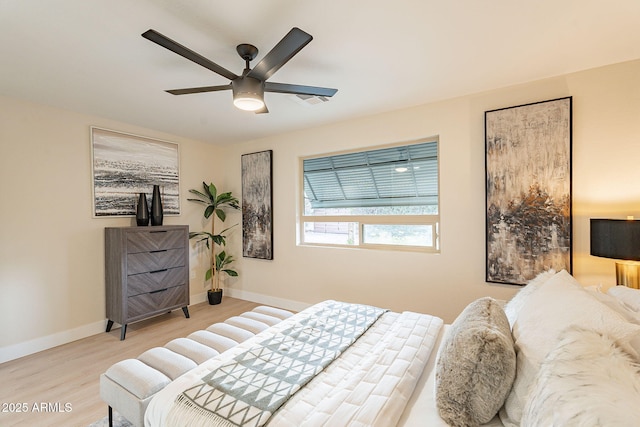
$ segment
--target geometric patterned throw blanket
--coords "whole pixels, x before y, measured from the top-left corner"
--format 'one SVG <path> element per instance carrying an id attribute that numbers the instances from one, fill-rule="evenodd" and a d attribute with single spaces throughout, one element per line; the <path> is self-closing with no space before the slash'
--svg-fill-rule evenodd
<path id="1" fill-rule="evenodd" d="M 168 425 L 211 426 L 233 427 L 238 426 L 260 427 L 266 423 L 271 415 L 295 393 L 335 359 L 364 333 L 386 310 L 370 306 L 332 301 L 326 301 L 319 310 L 255 344 L 248 349 L 209 373 L 197 384 L 186 390 L 178 396 L 168 416 Z"/>

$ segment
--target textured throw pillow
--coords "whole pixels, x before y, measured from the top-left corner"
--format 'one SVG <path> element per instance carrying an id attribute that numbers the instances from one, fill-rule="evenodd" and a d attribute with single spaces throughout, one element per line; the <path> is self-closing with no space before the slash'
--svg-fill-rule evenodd
<path id="1" fill-rule="evenodd" d="M 534 427 L 543 426 L 637 426 L 640 421 L 640 366 L 609 337 L 594 331 L 577 328 L 572 328 L 565 331 L 557 345 L 544 360 L 525 407 L 521 425 Z"/>
<path id="2" fill-rule="evenodd" d="M 504 402 L 513 382 L 515 374 L 515 351 L 508 321 L 500 304 L 492 298 L 486 297 L 475 301 L 466 307 L 453 323 L 440 348 L 436 365 L 435 391 L 436 403 L 440 417 L 452 426 L 475 426 L 489 422 L 496 414 Z"/>
<path id="3" fill-rule="evenodd" d="M 625 286 L 615 286 L 608 289 L 607 294 L 612 296 L 620 300 L 626 306 L 630 309 L 640 314 L 640 290 L 636 289 L 629 288 Z"/>
<path id="4" fill-rule="evenodd" d="M 508 302 L 504 308 L 505 313 L 512 327 L 522 307 L 532 294 L 557 273 L 552 269 L 545 272 L 541 273 L 533 279 L 528 282 L 527 285 L 520 289 L 516 295 Z"/>
<path id="5" fill-rule="evenodd" d="M 626 321 L 622 316 L 598 301 L 583 288 L 570 274 L 563 270 L 555 275 L 531 295 L 521 309 L 512 330 L 516 351 L 517 366 L 516 379 L 500 413 L 501 422 L 507 427 L 518 426 L 521 421 L 523 408 L 532 385 L 539 371 L 541 364 L 545 357 L 557 344 L 561 332 L 571 326 L 579 326 L 612 336 L 619 344 L 624 343 L 630 352 L 635 351 L 631 346 L 640 332 L 640 326 Z"/>

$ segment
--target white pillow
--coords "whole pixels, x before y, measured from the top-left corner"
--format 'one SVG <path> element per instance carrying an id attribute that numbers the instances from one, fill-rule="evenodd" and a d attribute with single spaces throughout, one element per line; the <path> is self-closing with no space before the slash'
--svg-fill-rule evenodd
<path id="1" fill-rule="evenodd" d="M 517 363 L 516 379 L 504 407 L 500 412 L 500 417 L 505 426 L 516 426 L 520 424 L 524 404 L 544 358 L 557 344 L 561 332 L 571 326 L 579 326 L 609 335 L 628 346 L 627 351 L 635 352 L 629 344 L 635 336 L 640 335 L 640 326 L 626 321 L 617 313 L 595 299 L 569 274 L 564 270 L 555 275 L 529 296 L 526 302 L 521 308 L 512 330 L 515 343 Z"/>
<path id="2" fill-rule="evenodd" d="M 538 289 L 551 278 L 556 274 L 555 270 L 548 270 L 548 271 L 541 273 L 533 279 L 525 286 L 519 290 L 517 294 L 505 305 L 504 310 L 512 328 L 520 310 L 532 293 Z"/>
<path id="3" fill-rule="evenodd" d="M 624 303 L 627 307 L 636 312 L 640 314 L 640 290 L 636 289 L 629 288 L 625 286 L 616 286 L 608 289 L 607 294 L 612 296 L 618 299 Z"/>
<path id="4" fill-rule="evenodd" d="M 579 426 L 636 426 L 640 421 L 640 365 L 636 362 L 613 341 L 608 337 L 596 332 L 579 328 L 570 328 L 563 333 L 560 341 L 543 362 L 538 376 L 525 407 L 521 426 Z"/>
<path id="5" fill-rule="evenodd" d="M 640 313 L 633 310 L 621 300 L 609 294 L 601 292 L 601 291 L 592 287 L 584 287 L 589 293 L 591 295 L 599 301 L 618 313 L 626 320 L 633 323 L 640 324 Z"/>

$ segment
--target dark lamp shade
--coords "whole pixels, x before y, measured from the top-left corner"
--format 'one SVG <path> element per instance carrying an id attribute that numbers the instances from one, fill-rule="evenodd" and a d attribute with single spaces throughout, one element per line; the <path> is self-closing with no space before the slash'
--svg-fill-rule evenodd
<path id="1" fill-rule="evenodd" d="M 590 219 L 590 251 L 591 255 L 621 260 L 640 261 L 640 220 Z"/>

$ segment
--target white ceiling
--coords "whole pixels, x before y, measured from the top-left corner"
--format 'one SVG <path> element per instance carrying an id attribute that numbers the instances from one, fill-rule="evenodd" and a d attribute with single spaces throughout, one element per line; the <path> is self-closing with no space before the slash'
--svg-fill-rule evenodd
<path id="1" fill-rule="evenodd" d="M 327 0 L 323 1 L 281 0 L 56 0 L 0 0 L 0 95 L 24 99 L 99 116 L 217 144 L 233 143 L 416 105 L 609 64 L 640 58 L 640 0 Z M 329 102 L 309 106 L 291 95 L 267 93 L 264 97 L 271 113 L 259 115 L 234 109 L 230 91 L 177 96 L 166 94 L 165 89 L 225 84 L 229 81 L 139 36 L 151 27 L 239 75 L 245 65 L 234 49 L 238 43 L 252 43 L 260 49 L 256 64 L 294 25 L 311 34 L 315 39 L 272 77 L 270 81 L 338 88 L 338 92 Z"/>

